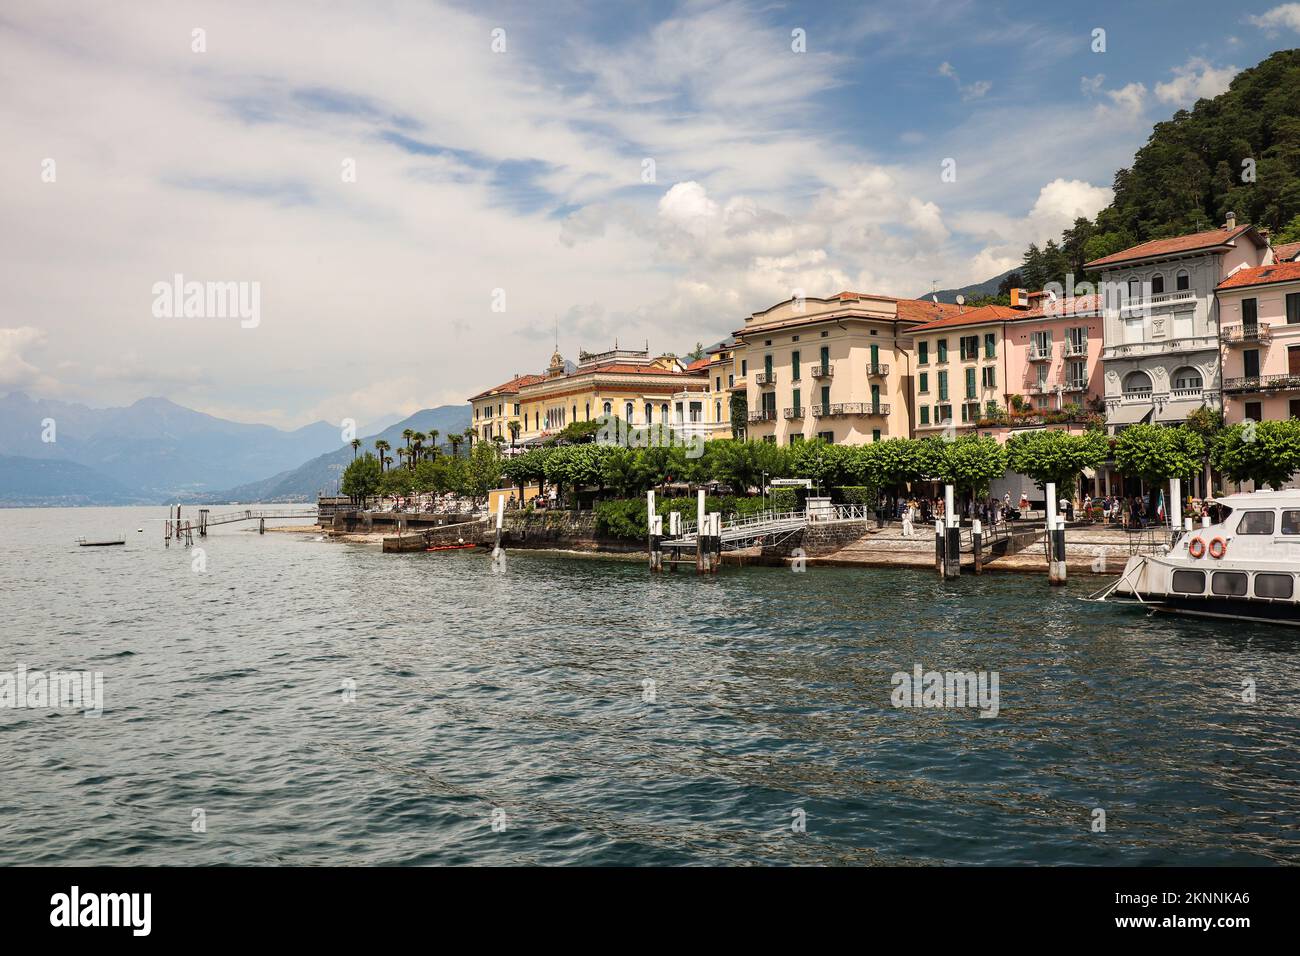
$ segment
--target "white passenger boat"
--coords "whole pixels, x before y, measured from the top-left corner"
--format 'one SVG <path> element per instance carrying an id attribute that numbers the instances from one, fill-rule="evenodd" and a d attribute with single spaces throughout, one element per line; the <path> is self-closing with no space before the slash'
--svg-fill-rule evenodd
<path id="1" fill-rule="evenodd" d="M 1094 597 L 1104 600 L 1129 602 L 1165 612 L 1300 626 L 1300 491 L 1290 490 L 1235 494 L 1216 499 L 1226 510 L 1218 523 L 1181 532 L 1166 554 L 1130 557 L 1120 578 Z"/>

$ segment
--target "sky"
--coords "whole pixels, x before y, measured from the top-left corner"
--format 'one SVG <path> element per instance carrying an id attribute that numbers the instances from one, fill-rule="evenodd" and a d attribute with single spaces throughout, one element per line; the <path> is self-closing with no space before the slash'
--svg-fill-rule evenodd
<path id="1" fill-rule="evenodd" d="M 742 328 L 746 315 L 796 294 L 830 295 L 846 289 L 907 297 L 984 280 L 1016 265 L 1027 246 L 1106 206 L 1114 174 L 1148 138 L 1152 124 L 1225 89 L 1233 76 L 1276 50 L 1300 45 L 1300 3 L 1183 0 L 1079 4 L 911 0 L 907 3 L 639 2 L 206 2 L 63 3 L 55 0 L 9 0 L 0 12 L 0 389 L 106 407 L 156 395 L 223 417 L 293 428 L 318 419 L 363 421 L 464 400 L 519 373 L 542 371 L 557 343 L 566 358 L 619 345 L 681 354 Z M 179 275 L 184 283 L 237 283 L 251 310 L 232 316 L 202 296 L 190 313 L 163 293 Z"/>

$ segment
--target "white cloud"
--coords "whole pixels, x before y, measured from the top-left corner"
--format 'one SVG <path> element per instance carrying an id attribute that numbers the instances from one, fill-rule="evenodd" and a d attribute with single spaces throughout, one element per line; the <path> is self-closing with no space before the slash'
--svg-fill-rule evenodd
<path id="1" fill-rule="evenodd" d="M 1252 15 L 1247 18 L 1248 22 L 1267 31 L 1275 32 L 1281 28 L 1288 28 L 1295 31 L 1300 32 L 1300 3 L 1291 2 L 1280 5 L 1269 10 L 1261 15 Z"/>
<path id="2" fill-rule="evenodd" d="M 1081 78 L 1081 90 L 1085 95 L 1094 96 L 1101 92 L 1106 75 L 1099 73 L 1091 77 L 1086 76 Z"/>
<path id="3" fill-rule="evenodd" d="M 1235 66 L 1215 68 L 1205 58 L 1193 57 L 1184 65 L 1173 68 L 1174 79 L 1167 82 L 1157 83 L 1154 90 L 1156 96 L 1161 102 L 1181 106 L 1189 105 L 1202 98 L 1212 98 L 1227 90 L 1232 79 L 1241 71 Z M 1296 4 L 1297 10 L 1300 10 L 1300 4 Z"/>
<path id="4" fill-rule="evenodd" d="M 1098 118 L 1102 120 L 1112 119 L 1123 122 L 1132 122 L 1140 118 L 1145 108 L 1147 92 L 1146 86 L 1140 82 L 1131 82 L 1116 90 L 1106 90 L 1105 94 L 1110 101 L 1110 104 L 1100 104 L 1096 109 Z"/>
<path id="5" fill-rule="evenodd" d="M 17 390 L 49 384 L 48 378 L 26 358 L 25 352 L 43 343 L 45 336 L 41 330 L 30 326 L 0 328 L 0 388 Z"/>
<path id="6" fill-rule="evenodd" d="M 968 101 L 981 98 L 991 89 L 992 85 L 991 81 L 980 80 L 970 84 L 962 84 L 959 75 L 955 69 L 948 61 L 941 63 L 938 69 L 938 74 L 952 79 L 963 101 Z"/>

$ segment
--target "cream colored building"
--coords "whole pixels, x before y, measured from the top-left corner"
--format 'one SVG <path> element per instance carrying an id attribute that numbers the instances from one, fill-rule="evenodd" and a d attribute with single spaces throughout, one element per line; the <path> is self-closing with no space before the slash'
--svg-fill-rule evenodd
<path id="1" fill-rule="evenodd" d="M 747 399 L 747 436 L 785 444 L 819 437 L 835 443 L 859 444 L 912 434 L 912 364 L 910 327 L 953 313 L 956 306 L 845 291 L 830 298 L 789 299 L 751 316 L 736 334 L 731 389 L 744 392 Z"/>

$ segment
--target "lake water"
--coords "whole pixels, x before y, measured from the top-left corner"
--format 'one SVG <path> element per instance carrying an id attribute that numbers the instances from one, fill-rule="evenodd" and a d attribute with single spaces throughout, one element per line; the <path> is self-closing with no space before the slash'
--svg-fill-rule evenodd
<path id="1" fill-rule="evenodd" d="M 716 578 L 648 573 L 643 563 L 511 552 L 503 574 L 481 553 L 383 555 L 375 548 L 232 528 L 215 529 L 197 554 L 161 541 L 161 509 L 0 510 L 1 671 L 56 669 L 103 672 L 104 714 L 90 718 L 73 709 L 0 708 L 0 864 L 934 864 L 1256 864 L 1300 861 L 1300 647 L 1292 633 L 1248 624 L 1204 623 L 1079 602 L 1095 578 L 1052 590 L 1043 576 L 992 574 L 945 584 L 922 570 L 725 568 Z M 966 708 L 893 708 L 891 675 L 923 669 L 998 672 L 1000 711 L 993 719 Z M 78 549 L 74 537 L 127 530 L 126 548 Z M 1254 681 L 1256 702 L 1243 702 L 1243 680 Z M 1105 810 L 1105 832 L 1093 832 L 1094 810 Z"/>

